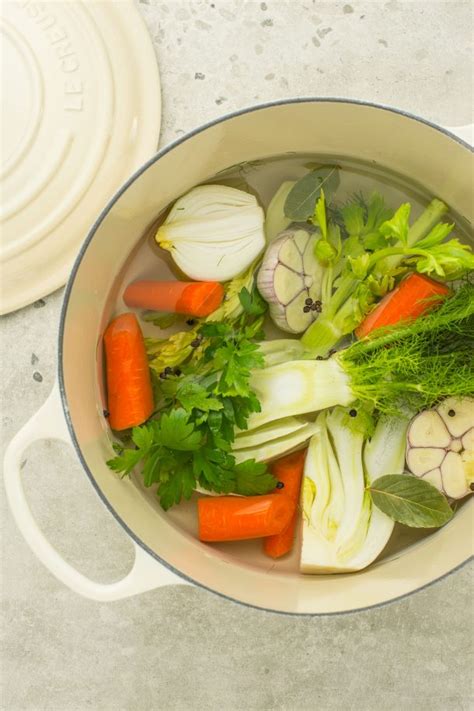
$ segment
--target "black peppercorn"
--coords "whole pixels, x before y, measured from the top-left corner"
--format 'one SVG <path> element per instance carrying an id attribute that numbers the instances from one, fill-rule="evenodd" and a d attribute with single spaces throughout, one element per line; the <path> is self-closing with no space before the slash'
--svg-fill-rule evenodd
<path id="1" fill-rule="evenodd" d="M 312 298 L 309 297 L 305 299 L 305 304 L 309 306 L 312 306 L 313 302 Z"/>
<path id="2" fill-rule="evenodd" d="M 171 367 L 167 366 L 164 370 L 165 375 L 169 375 L 173 373 L 173 369 Z"/>
<path id="3" fill-rule="evenodd" d="M 306 305 L 303 308 L 303 312 L 305 313 L 309 313 L 311 311 L 311 307 Z"/>
<path id="4" fill-rule="evenodd" d="M 160 379 L 166 379 L 167 375 L 166 375 L 165 371 L 161 371 L 159 375 Z"/>
<path id="5" fill-rule="evenodd" d="M 177 376 L 179 376 L 183 373 L 182 372 L 179 368 L 175 368 L 174 370 L 174 374 Z"/>
<path id="6" fill-rule="evenodd" d="M 317 357 L 316 355 L 316 360 L 320 361 L 324 360 L 324 357 L 319 355 Z"/>
<path id="7" fill-rule="evenodd" d="M 195 325 L 196 321 L 195 319 L 191 318 L 190 318 L 186 320 L 186 324 L 190 326 L 191 326 Z"/>
<path id="8" fill-rule="evenodd" d="M 454 417 L 456 413 L 455 412 L 453 409 L 450 409 L 448 412 L 448 416 L 453 417 Z"/>
<path id="9" fill-rule="evenodd" d="M 190 343 L 191 347 L 196 348 L 201 344 L 201 340 L 203 340 L 199 337 L 197 337 Z"/>
<path id="10" fill-rule="evenodd" d="M 110 412 L 106 409 L 104 409 L 103 411 L 103 415 L 106 419 L 107 418 L 110 416 Z"/>
<path id="11" fill-rule="evenodd" d="M 276 485 L 276 489 L 280 489 L 280 490 L 284 488 L 284 482 L 280 481 L 278 481 L 278 483 Z"/>
<path id="12" fill-rule="evenodd" d="M 354 418 L 355 417 L 357 416 L 357 410 L 353 409 L 352 408 L 349 412 L 350 417 Z"/>

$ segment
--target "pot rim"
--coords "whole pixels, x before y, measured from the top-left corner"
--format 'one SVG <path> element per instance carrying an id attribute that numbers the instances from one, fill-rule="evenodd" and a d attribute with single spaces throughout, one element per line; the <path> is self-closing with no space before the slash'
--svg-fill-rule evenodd
<path id="1" fill-rule="evenodd" d="M 74 262 L 65 290 L 61 310 L 58 337 L 58 381 L 62 408 L 74 449 L 91 483 L 104 505 L 134 542 L 159 563 L 183 579 L 202 589 L 243 606 L 275 614 L 299 617 L 322 617 L 346 615 L 382 607 L 410 596 L 429 587 L 464 567 L 474 556 L 468 557 L 465 561 L 431 581 L 406 593 L 375 604 L 343 611 L 318 613 L 290 612 L 263 607 L 249 603 L 220 592 L 184 574 L 150 548 L 132 531 L 124 520 L 116 511 L 109 500 L 102 492 L 84 458 L 70 417 L 64 379 L 63 356 L 63 344 L 66 319 L 69 301 L 77 272 L 89 245 L 103 221 L 126 190 L 151 166 L 176 147 L 180 145 L 209 128 L 239 116 L 278 106 L 308 103 L 337 103 L 369 107 L 393 113 L 426 125 L 442 133 L 474 153 L 474 147 L 444 128 L 428 120 L 410 112 L 390 106 L 368 101 L 338 97 L 321 97 L 310 96 L 282 99 L 256 104 L 227 113 L 217 118 L 200 125 L 161 148 L 137 170 L 130 177 L 115 193 L 107 203 L 91 227 Z"/>

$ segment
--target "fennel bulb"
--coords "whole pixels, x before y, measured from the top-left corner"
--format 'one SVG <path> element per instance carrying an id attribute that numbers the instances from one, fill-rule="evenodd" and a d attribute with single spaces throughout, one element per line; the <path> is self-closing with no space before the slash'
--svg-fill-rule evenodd
<path id="1" fill-rule="evenodd" d="M 445 396 L 462 397 L 474 395 L 474 361 L 471 356 L 474 340 L 474 284 L 466 283 L 438 308 L 422 318 L 350 345 L 327 360 L 297 360 L 254 371 L 251 380 L 251 386 L 260 401 L 261 409 L 250 416 L 248 426 L 253 429 L 281 417 L 300 415 L 339 405 L 346 406 L 357 400 L 368 403 L 382 412 L 394 414 L 406 407 L 418 410 L 431 406 Z M 280 341 L 279 351 L 283 348 Z"/>
<path id="2" fill-rule="evenodd" d="M 359 570 L 370 564 L 380 553 L 387 543 L 393 530 L 394 522 L 373 505 L 366 487 L 382 473 L 399 473 L 403 471 L 405 439 L 408 420 L 404 418 L 380 418 L 371 441 L 367 441 L 363 430 L 356 418 L 351 418 L 339 407 L 329 414 L 321 413 L 317 419 L 320 429 L 311 439 L 305 463 L 302 503 L 303 513 L 303 536 L 300 568 L 303 573 L 341 573 Z"/>
<path id="3" fill-rule="evenodd" d="M 257 462 L 266 462 L 302 448 L 305 443 L 318 431 L 319 427 L 317 423 L 309 422 L 283 436 L 272 439 L 270 434 L 265 442 L 257 445 L 236 448 L 233 445 L 233 454 L 237 463 L 253 460 Z M 237 442 L 241 438 L 236 438 Z M 249 437 L 253 436 L 250 433 Z"/>
<path id="4" fill-rule="evenodd" d="M 264 221 L 264 213 L 254 196 L 246 192 L 222 185 L 203 185 L 194 188 L 176 201 L 164 222 L 157 231 L 155 239 L 162 248 L 170 251 L 173 259 L 182 272 L 192 279 L 201 280 L 227 281 L 240 274 L 250 266 L 265 246 Z"/>

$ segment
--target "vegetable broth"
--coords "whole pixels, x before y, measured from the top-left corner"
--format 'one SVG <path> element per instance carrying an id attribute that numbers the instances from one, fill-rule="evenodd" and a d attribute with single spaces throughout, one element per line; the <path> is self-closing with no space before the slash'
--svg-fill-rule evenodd
<path id="1" fill-rule="evenodd" d="M 206 182 L 225 184 L 254 193 L 265 210 L 281 183 L 286 180 L 295 180 L 317 166 L 334 164 L 340 166 L 340 184 L 335 195 L 335 203 L 343 203 L 356 193 L 370 194 L 375 191 L 381 193 L 390 207 L 395 208 L 406 201 L 412 204 L 412 219 L 416 219 L 434 196 L 428 194 L 419 186 L 404 178 L 378 166 L 341 159 L 336 156 L 319 158 L 312 155 L 290 155 L 234 166 L 212 178 Z M 159 248 L 154 241 L 154 235 L 158 226 L 164 219 L 164 212 L 151 227 L 132 254 L 116 285 L 118 295 L 114 311 L 118 314 L 127 308 L 120 297 L 125 286 L 136 279 L 156 279 L 157 259 L 161 262 L 160 279 L 171 279 L 177 275 L 168 253 Z M 298 527 L 297 539 L 291 554 L 280 560 L 271 560 L 262 554 L 262 540 L 213 544 L 213 548 L 220 551 L 224 558 L 238 559 L 243 565 L 254 567 L 268 571 L 297 572 L 299 556 L 301 532 Z M 164 513 L 155 495 L 155 487 L 144 489 L 141 475 L 134 475 L 134 479 L 158 515 L 166 516 L 171 526 L 179 528 L 197 540 L 196 494 L 190 501 L 185 501 Z M 420 543 L 431 531 L 407 528 L 396 525 L 395 531 L 381 557 L 397 556 L 408 546 Z M 458 236 L 465 242 L 472 241 L 466 221 L 459 215 L 451 215 L 448 219 L 456 222 Z M 145 336 L 165 337 L 177 329 L 161 330 L 149 323 L 141 322 Z M 267 331 L 268 337 L 289 337 L 272 325 Z"/>

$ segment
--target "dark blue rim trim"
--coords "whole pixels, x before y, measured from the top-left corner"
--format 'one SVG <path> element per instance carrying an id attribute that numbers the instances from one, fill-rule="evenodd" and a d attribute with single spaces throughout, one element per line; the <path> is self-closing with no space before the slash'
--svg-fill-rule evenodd
<path id="1" fill-rule="evenodd" d="M 191 583 L 223 598 L 244 606 L 277 614 L 301 617 L 321 617 L 351 614 L 381 607 L 403 599 L 434 584 L 460 569 L 471 560 L 472 556 L 462 563 L 441 576 L 423 586 L 402 595 L 380 603 L 352 610 L 326 613 L 289 612 L 262 607 L 236 599 L 207 586 L 185 575 L 151 549 L 132 531 L 124 520 L 117 513 L 98 485 L 82 454 L 70 417 L 65 389 L 63 362 L 63 343 L 66 317 L 69 300 L 74 284 L 77 272 L 89 245 L 102 222 L 125 191 L 152 165 L 176 147 L 209 128 L 228 120 L 242 115 L 278 106 L 305 103 L 337 103 L 370 107 L 400 115 L 426 125 L 444 134 L 473 152 L 473 148 L 457 136 L 429 121 L 407 112 L 392 107 L 359 100 L 327 97 L 322 98 L 312 97 L 279 100 L 256 105 L 229 113 L 200 126 L 162 148 L 129 178 L 109 201 L 90 230 L 75 261 L 66 287 L 61 311 L 58 340 L 58 377 L 62 406 L 67 424 L 76 453 L 94 488 L 106 507 L 135 543 L 156 560 L 178 576 Z"/>

